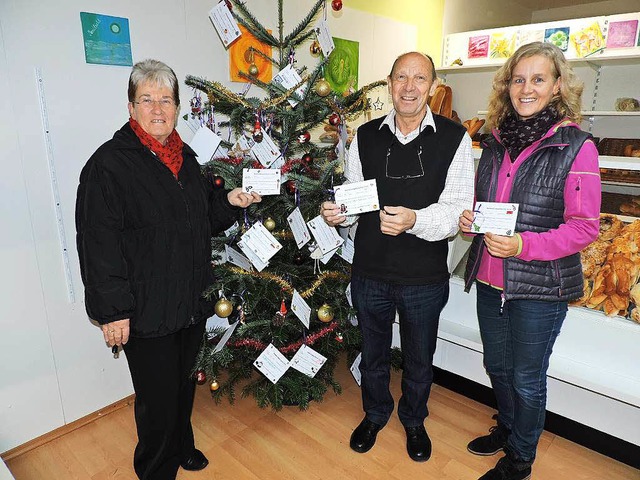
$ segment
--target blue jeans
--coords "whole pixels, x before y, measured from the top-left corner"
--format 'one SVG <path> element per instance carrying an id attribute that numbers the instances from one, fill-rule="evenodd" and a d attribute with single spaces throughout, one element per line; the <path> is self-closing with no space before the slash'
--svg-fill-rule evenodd
<path id="1" fill-rule="evenodd" d="M 449 297 L 449 282 L 432 285 L 400 285 L 377 281 L 353 275 L 351 283 L 351 292 L 362 336 L 362 355 L 360 365 L 363 407 L 367 418 L 376 424 L 385 425 L 394 409 L 394 401 L 389 389 L 390 375 L 390 353 L 392 341 L 392 327 L 398 311 L 403 359 L 403 366 L 401 387 L 402 395 L 398 405 L 398 413 L 400 420 L 405 427 L 421 426 L 428 414 L 427 403 L 433 378 L 432 361 L 435 349 L 440 312 L 444 307 Z"/>
<path id="2" fill-rule="evenodd" d="M 507 441 L 507 448 L 522 461 L 532 462 L 535 458 L 538 441 L 544 427 L 547 393 L 547 372 L 552 349 L 567 313 L 567 302 L 559 301 L 513 300 L 505 302 L 502 315 L 500 313 L 501 291 L 476 281 L 477 291 L 477 312 L 484 351 L 484 365 L 490 378 L 498 405 L 498 422 L 512 431 Z"/>

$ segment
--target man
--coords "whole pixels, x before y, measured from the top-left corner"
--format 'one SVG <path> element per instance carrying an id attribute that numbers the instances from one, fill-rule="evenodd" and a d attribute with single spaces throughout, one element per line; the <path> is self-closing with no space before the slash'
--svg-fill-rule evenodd
<path id="1" fill-rule="evenodd" d="M 431 443 L 423 423 L 428 414 L 427 406 L 432 380 L 432 364 L 440 312 L 447 302 L 449 292 L 447 260 L 447 239 L 457 232 L 458 217 L 463 210 L 471 208 L 473 200 L 473 161 L 470 139 L 463 126 L 431 112 L 427 102 L 437 86 L 435 67 L 430 56 L 411 51 L 397 58 L 387 79 L 394 107 L 386 117 L 375 119 L 360 127 L 349 151 L 345 172 L 348 183 L 376 178 L 381 210 L 360 215 L 355 240 L 355 252 L 352 270 L 351 292 L 362 335 L 362 395 L 365 417 L 351 436 L 350 447 L 362 454 L 373 447 L 378 433 L 387 422 L 394 408 L 394 401 L 389 391 L 392 326 L 398 311 L 403 358 L 402 395 L 398 407 L 398 415 L 406 431 L 408 455 L 415 461 L 427 461 L 431 454 Z M 323 202 L 320 212 L 328 226 L 349 224 L 335 203 Z"/>

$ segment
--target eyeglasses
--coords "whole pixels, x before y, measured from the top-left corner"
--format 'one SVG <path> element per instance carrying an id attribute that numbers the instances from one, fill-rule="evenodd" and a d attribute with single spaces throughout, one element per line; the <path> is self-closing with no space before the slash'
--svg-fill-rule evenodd
<path id="1" fill-rule="evenodd" d="M 143 98 L 142 100 L 130 102 L 137 105 L 147 110 L 153 109 L 156 103 L 157 103 L 161 110 L 168 110 L 176 106 L 173 100 L 167 99 L 153 100 L 149 98 Z"/>
<path id="2" fill-rule="evenodd" d="M 414 170 L 415 173 L 412 172 L 404 175 L 389 175 L 389 158 L 391 155 L 391 151 L 393 146 L 395 142 L 395 135 L 394 138 L 389 146 L 387 150 L 385 172 L 386 178 L 391 179 L 397 179 L 402 180 L 419 178 L 424 176 L 424 170 L 421 156 L 422 150 L 422 145 L 420 145 L 416 148 L 416 152 L 418 160 L 419 166 L 419 174 L 417 169 Z"/>

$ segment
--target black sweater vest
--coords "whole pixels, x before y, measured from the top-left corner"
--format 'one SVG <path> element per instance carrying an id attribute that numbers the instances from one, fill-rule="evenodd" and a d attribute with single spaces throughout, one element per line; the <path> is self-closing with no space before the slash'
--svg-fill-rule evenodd
<path id="1" fill-rule="evenodd" d="M 415 210 L 424 208 L 437 202 L 444 188 L 449 167 L 465 131 L 463 127 L 443 117 L 434 114 L 437 134 L 430 126 L 426 127 L 416 139 L 403 146 L 386 126 L 380 127 L 384 117 L 366 123 L 358 129 L 358 148 L 364 179 L 376 179 L 381 208 L 385 206 L 401 206 Z M 433 242 L 426 241 L 406 232 L 396 236 L 384 235 L 380 230 L 380 211 L 360 214 L 355 241 L 355 252 L 352 270 L 355 274 L 376 280 L 405 285 L 435 284 L 447 280 L 449 276 L 446 262 L 448 250 L 447 239 Z"/>

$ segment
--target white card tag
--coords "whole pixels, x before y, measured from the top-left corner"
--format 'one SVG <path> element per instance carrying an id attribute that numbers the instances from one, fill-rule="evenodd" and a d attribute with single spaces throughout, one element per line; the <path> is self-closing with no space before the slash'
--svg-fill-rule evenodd
<path id="1" fill-rule="evenodd" d="M 261 354 L 256 359 L 253 364 L 260 372 L 274 384 L 276 384 L 289 367 L 289 362 L 285 356 L 272 344 L 269 344 Z"/>
<path id="2" fill-rule="evenodd" d="M 300 83 L 302 79 L 298 73 L 290 63 L 273 78 L 273 82 L 287 90 L 294 87 Z M 306 89 L 306 85 L 302 85 L 294 91 L 299 97 L 303 97 Z M 292 107 L 295 107 L 298 102 L 290 97 L 288 101 Z"/>
<path id="3" fill-rule="evenodd" d="M 353 264 L 354 252 L 354 243 L 349 237 L 338 250 L 337 254 L 349 263 L 349 264 Z"/>
<path id="4" fill-rule="evenodd" d="M 315 240 L 323 255 L 339 247 L 344 241 L 338 233 L 335 227 L 329 227 L 324 221 L 320 215 L 307 222 L 307 224 Z"/>
<path id="5" fill-rule="evenodd" d="M 237 231 L 239 227 L 239 224 L 236 220 L 233 225 L 224 231 L 225 236 L 229 237 L 229 236 L 233 234 Z"/>
<path id="6" fill-rule="evenodd" d="M 360 387 L 361 384 L 361 373 L 359 367 L 361 360 L 361 353 L 359 353 L 350 368 L 350 370 L 356 382 Z"/>
<path id="7" fill-rule="evenodd" d="M 302 215 L 299 207 L 296 207 L 292 213 L 287 217 L 287 220 L 293 233 L 298 248 L 300 248 L 306 244 L 311 240 L 311 235 Z"/>
<path id="8" fill-rule="evenodd" d="M 261 142 L 254 142 L 251 148 L 251 153 L 259 162 L 267 168 L 270 168 L 273 163 L 281 156 L 281 153 L 269 135 L 261 128 L 263 139 Z"/>
<path id="9" fill-rule="evenodd" d="M 198 157 L 198 162 L 203 165 L 210 161 L 221 142 L 221 138 L 207 127 L 202 125 L 195 134 L 189 145 L 196 153 Z"/>
<path id="10" fill-rule="evenodd" d="M 346 215 L 352 215 L 379 210 L 379 204 L 377 186 L 375 178 L 364 181 L 346 184 L 334 187 L 335 197 L 335 203 L 340 206 L 341 214 Z"/>
<path id="11" fill-rule="evenodd" d="M 310 323 L 311 308 L 310 307 L 298 292 L 297 290 L 294 290 L 291 305 L 291 309 L 294 313 L 308 330 Z"/>
<path id="12" fill-rule="evenodd" d="M 519 204 L 504 203 L 496 202 L 478 202 L 474 208 L 474 219 L 471 228 L 471 233 L 485 233 L 490 232 L 498 235 L 513 236 L 515 232 L 515 227 L 518 214 Z"/>
<path id="13" fill-rule="evenodd" d="M 255 222 L 252 226 L 241 238 L 241 242 L 256 255 L 259 257 L 262 262 L 268 262 L 270 258 L 274 256 L 283 246 L 278 241 L 266 228 L 261 222 Z M 244 254 L 248 253 L 243 249 Z"/>
<path id="14" fill-rule="evenodd" d="M 252 169 L 244 168 L 243 171 L 242 186 L 242 190 L 248 193 L 255 192 L 261 195 L 280 195 L 281 173 L 280 169 Z"/>
<path id="15" fill-rule="evenodd" d="M 225 1 L 222 1 L 210 10 L 209 17 L 225 47 L 228 47 L 233 41 L 241 36 L 241 32 L 237 23 L 226 4 Z"/>
<path id="16" fill-rule="evenodd" d="M 318 22 L 318 26 L 316 29 L 317 38 L 321 48 L 324 56 L 328 57 L 335 47 L 333 39 L 329 31 L 329 28 L 326 20 L 322 19 Z"/>
<path id="17" fill-rule="evenodd" d="M 249 259 L 236 250 L 229 246 L 225 244 L 225 251 L 226 257 L 228 262 L 233 264 L 247 271 L 252 271 L 252 265 Z"/>
<path id="18" fill-rule="evenodd" d="M 349 283 L 346 288 L 345 293 L 348 303 L 350 307 L 353 307 L 353 304 L 351 294 L 351 283 Z"/>
<path id="19" fill-rule="evenodd" d="M 266 268 L 269 263 L 264 261 L 259 257 L 255 253 L 243 240 L 239 240 L 237 244 L 243 252 L 247 256 L 249 260 L 256 270 L 260 272 Z"/>
<path id="20" fill-rule="evenodd" d="M 240 321 L 235 322 L 229 326 L 216 346 L 213 351 L 213 353 L 216 353 L 222 350 L 235 330 L 239 322 Z"/>
<path id="21" fill-rule="evenodd" d="M 322 355 L 306 345 L 307 344 L 303 344 L 290 361 L 290 367 L 291 367 L 312 378 L 316 375 L 327 359 Z"/>
<path id="22" fill-rule="evenodd" d="M 214 315 L 207 319 L 205 328 L 207 331 L 219 329 L 223 329 L 226 331 L 229 327 L 228 319 L 220 317 L 214 314 Z M 209 333 L 207 337 L 212 337 Z"/>
<path id="23" fill-rule="evenodd" d="M 322 263 L 326 265 L 333 256 L 338 252 L 339 248 L 337 248 L 335 249 L 330 251 L 323 255 L 320 260 L 321 260 Z"/>

